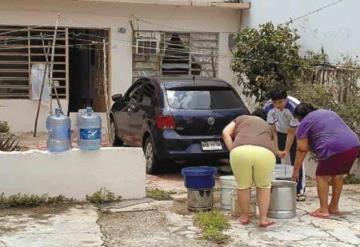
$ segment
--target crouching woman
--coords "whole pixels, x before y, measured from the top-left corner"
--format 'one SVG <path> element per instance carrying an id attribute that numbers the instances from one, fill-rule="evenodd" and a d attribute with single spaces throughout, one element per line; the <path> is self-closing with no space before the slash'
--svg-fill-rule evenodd
<path id="1" fill-rule="evenodd" d="M 223 136 L 224 142 L 230 153 L 230 160 L 231 168 L 235 177 L 237 185 L 237 194 L 239 205 L 241 209 L 241 214 L 239 220 L 241 224 L 245 225 L 250 223 L 250 205 L 251 187 L 255 183 L 257 200 L 260 214 L 259 227 L 268 227 L 274 223 L 268 220 L 267 215 L 270 203 L 270 192 L 272 176 L 276 161 L 275 154 L 275 145 L 273 133 L 270 127 L 265 120 L 266 116 L 262 109 L 257 109 L 251 116 L 245 115 L 238 117 L 226 126 L 223 131 Z"/>
<path id="2" fill-rule="evenodd" d="M 295 108 L 294 115 L 300 122 L 297 132 L 297 151 L 295 164 L 292 177 L 297 180 L 299 176 L 299 170 L 306 155 L 310 149 L 316 154 L 318 161 L 316 172 L 317 191 L 320 202 L 320 208 L 312 212 L 310 216 L 321 218 L 329 218 L 329 214 L 340 214 L 339 207 L 339 201 L 342 190 L 343 182 L 343 175 L 349 173 L 354 162 L 358 155 L 360 143 L 358 137 L 335 112 L 329 110 L 319 109 L 315 109 L 310 104 L 302 103 Z M 328 202 L 329 190 L 329 180 L 332 179 L 332 194 L 330 202 Z"/>

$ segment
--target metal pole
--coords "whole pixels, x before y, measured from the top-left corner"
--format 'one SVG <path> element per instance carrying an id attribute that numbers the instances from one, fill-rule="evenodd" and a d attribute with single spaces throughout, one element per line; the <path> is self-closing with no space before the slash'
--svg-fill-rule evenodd
<path id="1" fill-rule="evenodd" d="M 62 112 L 62 108 L 59 99 L 56 87 L 55 87 L 53 79 L 53 70 L 55 51 L 56 39 L 60 15 L 58 14 L 54 31 L 54 35 L 52 45 L 51 61 L 50 66 L 50 90 L 51 94 L 50 101 L 50 114 L 52 114 L 52 89 L 54 86 L 54 90 L 56 97 L 58 105 Z"/>
<path id="2" fill-rule="evenodd" d="M 45 81 L 47 75 L 48 63 L 47 59 L 49 52 L 50 47 L 48 47 L 46 51 L 45 47 L 45 43 L 44 40 L 43 33 L 40 33 L 42 43 L 44 54 L 44 55 L 46 58 L 46 60 L 44 72 L 42 80 L 42 82 L 40 94 L 38 105 L 36 115 L 34 129 L 33 137 L 36 137 L 37 131 L 38 120 L 41 103 L 43 92 Z"/>
<path id="3" fill-rule="evenodd" d="M 106 44 L 105 39 L 103 39 L 103 57 L 104 81 L 104 89 L 105 103 L 107 122 L 107 127 L 109 140 L 110 142 L 114 141 L 109 139 L 111 139 L 110 127 L 109 108 L 108 92 L 108 88 L 107 81 L 108 81 L 107 76 L 107 61 Z"/>

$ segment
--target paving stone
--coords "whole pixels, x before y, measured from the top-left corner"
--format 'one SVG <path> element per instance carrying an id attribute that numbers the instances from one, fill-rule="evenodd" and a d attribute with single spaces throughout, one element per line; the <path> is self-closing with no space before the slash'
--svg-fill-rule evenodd
<path id="1" fill-rule="evenodd" d="M 200 229 L 196 227 L 192 226 L 190 226 L 186 228 L 190 231 L 197 232 L 200 230 Z"/>
<path id="2" fill-rule="evenodd" d="M 67 246 L 71 247 L 80 246 L 88 247 L 93 246 L 102 246 L 102 234 L 99 227 L 96 222 L 98 218 L 98 214 L 95 208 L 91 206 L 87 206 L 80 209 L 74 207 L 59 214 L 55 214 L 45 220 L 33 218 L 26 216 L 16 215 L 18 216 L 5 217 L 10 221 L 7 221 L 7 227 L 17 229 L 13 232 L 11 231 L 8 233 L 0 236 L 0 242 L 7 247 L 28 247 L 30 242 L 32 247 L 52 246 L 57 247 Z"/>
<path id="3" fill-rule="evenodd" d="M 52 214 L 45 213 L 38 217 L 34 217 L 22 210 L 16 210 L 12 213 L 5 214 L 0 212 L 0 247 L 22 246 L 27 247 L 30 242 L 33 247 L 48 246 L 85 246 L 101 246 L 104 240 L 108 246 L 187 246 L 191 247 L 200 246 L 215 246 L 214 244 L 203 240 L 198 240 L 201 230 L 193 225 L 194 219 L 194 213 L 179 214 L 171 211 L 174 201 L 139 201 L 125 202 L 118 204 L 112 204 L 102 208 L 104 210 L 109 210 L 111 214 L 103 214 L 102 231 L 100 228 L 97 209 L 88 204 L 75 206 L 61 212 Z M 307 201 L 297 204 L 297 216 L 291 219 L 280 220 L 274 218 L 275 224 L 269 228 L 261 229 L 257 227 L 258 216 L 252 219 L 252 223 L 246 226 L 240 225 L 234 218 L 230 218 L 231 228 L 223 232 L 232 238 L 228 246 L 236 246 L 297 247 L 301 246 L 308 247 L 316 246 L 325 247 L 349 247 L 360 246 L 360 217 L 359 200 L 360 185 L 346 185 L 342 194 L 340 208 L 345 214 L 341 216 L 332 216 L 328 219 L 320 219 L 309 216 L 309 212 L 318 208 L 318 201 L 315 186 L 307 189 Z M 111 235 L 103 235 L 105 231 L 114 233 Z M 136 212 L 136 210 L 144 210 L 144 212 Z M 145 211 L 148 209 L 155 209 L 157 210 Z M 124 237 L 128 241 L 124 243 Z M 105 225 L 107 230 L 103 231 Z"/>

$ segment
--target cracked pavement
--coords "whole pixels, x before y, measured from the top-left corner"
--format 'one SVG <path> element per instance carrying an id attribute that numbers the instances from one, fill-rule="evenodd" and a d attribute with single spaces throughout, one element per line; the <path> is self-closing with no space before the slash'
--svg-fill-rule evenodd
<path id="1" fill-rule="evenodd" d="M 187 246 L 191 247 L 202 246 L 216 246 L 215 244 L 199 239 L 201 235 L 200 229 L 193 225 L 193 213 L 187 212 L 185 189 L 181 189 L 181 179 L 166 180 L 164 176 L 158 184 L 163 188 L 172 189 L 172 183 L 177 193 L 173 201 L 155 201 L 147 199 L 134 201 L 126 201 L 106 206 L 99 209 L 88 204 L 76 205 L 70 205 L 60 209 L 56 208 L 10 209 L 0 210 L 0 247 L 11 247 L 24 246 L 28 247 L 53 246 Z M 360 246 L 360 185 L 345 185 L 341 200 L 341 209 L 345 214 L 338 216 L 332 216 L 327 220 L 312 217 L 308 214 L 319 206 L 315 187 L 308 188 L 306 201 L 297 203 L 297 215 L 294 219 L 276 220 L 276 224 L 266 229 L 258 229 L 255 220 L 252 224 L 245 226 L 241 225 L 232 217 L 230 221 L 231 227 L 225 233 L 231 236 L 231 241 L 225 246 L 337 246 Z M 219 206 L 218 192 L 217 191 L 215 207 Z M 155 187 L 157 183 L 152 182 L 151 186 Z M 229 212 L 224 211 L 224 213 L 230 216 Z"/>

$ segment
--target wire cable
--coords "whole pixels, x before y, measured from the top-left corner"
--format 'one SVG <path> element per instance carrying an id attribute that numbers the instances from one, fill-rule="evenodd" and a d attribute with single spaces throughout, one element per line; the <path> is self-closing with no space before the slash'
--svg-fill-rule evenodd
<path id="1" fill-rule="evenodd" d="M 292 24 L 294 22 L 309 16 L 319 12 L 325 9 L 335 5 L 339 3 L 345 1 L 343 0 L 336 0 L 338 1 L 334 1 L 322 7 L 316 9 L 300 16 L 294 18 L 290 18 L 290 20 L 286 22 L 282 23 L 283 24 Z"/>

